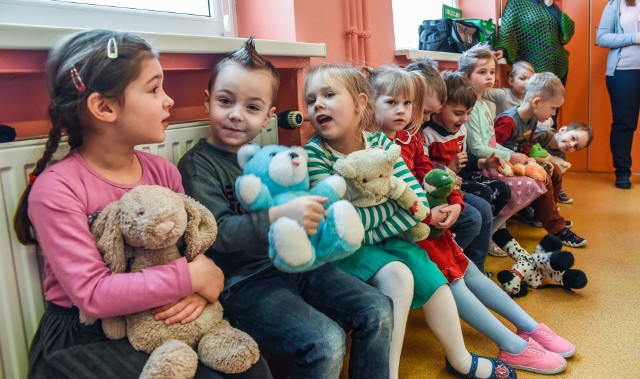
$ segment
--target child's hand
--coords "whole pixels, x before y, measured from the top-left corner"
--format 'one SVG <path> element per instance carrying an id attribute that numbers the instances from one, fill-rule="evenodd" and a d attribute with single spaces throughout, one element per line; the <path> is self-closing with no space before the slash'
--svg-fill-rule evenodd
<path id="1" fill-rule="evenodd" d="M 500 157 L 494 152 L 492 152 L 491 155 L 486 158 L 480 159 L 478 161 L 478 167 L 482 169 L 491 169 L 495 168 L 500 167 L 504 164 L 504 160 Z"/>
<path id="2" fill-rule="evenodd" d="M 446 215 L 445 219 L 439 222 L 436 226 L 440 229 L 447 229 L 451 227 L 457 220 L 462 210 L 461 204 L 443 204 L 440 211 Z"/>
<path id="3" fill-rule="evenodd" d="M 448 167 L 453 171 L 456 173 L 463 169 L 466 165 L 468 160 L 468 157 L 466 152 L 459 152 L 453 160 L 449 165 Z"/>
<path id="4" fill-rule="evenodd" d="M 192 284 L 193 292 L 198 294 L 211 303 L 215 303 L 223 289 L 224 285 L 224 275 L 221 269 L 209 258 L 202 254 L 198 254 L 188 265 Z"/>
<path id="5" fill-rule="evenodd" d="M 441 205 L 431 208 L 431 213 L 430 211 L 431 218 L 429 224 L 429 225 L 433 226 L 437 228 L 440 228 L 440 224 L 445 221 L 448 215 L 447 213 L 442 211 L 443 209 L 444 208 L 448 206 L 448 204 L 441 204 Z"/>
<path id="6" fill-rule="evenodd" d="M 567 171 L 571 166 L 571 163 L 561 158 L 556 156 L 550 155 L 549 157 L 549 161 L 555 165 L 559 167 L 560 171 L 563 173 Z"/>
<path id="7" fill-rule="evenodd" d="M 546 120 L 542 122 L 538 122 L 538 127 L 541 126 L 549 128 L 553 128 L 554 122 L 552 118 L 551 117 Z"/>
<path id="8" fill-rule="evenodd" d="M 549 161 L 547 161 L 543 166 L 551 178 L 552 174 L 553 176 L 554 170 L 554 164 Z"/>
<path id="9" fill-rule="evenodd" d="M 166 326 L 179 322 L 182 324 L 186 324 L 198 318 L 202 313 L 205 307 L 208 303 L 206 299 L 195 293 L 185 297 L 178 301 L 155 309 L 153 311 L 154 319 L 158 321 L 163 321 Z"/>
<path id="10" fill-rule="evenodd" d="M 510 163 L 515 164 L 526 164 L 530 159 L 530 158 L 523 154 L 514 152 L 515 153 L 511 153 L 510 159 Z"/>
<path id="11" fill-rule="evenodd" d="M 327 202 L 328 198 L 317 196 L 303 196 L 269 209 L 269 219 L 271 223 L 283 216 L 292 218 L 299 222 L 305 229 L 308 235 L 315 235 L 320 222 L 323 218 L 324 212 L 323 204 Z"/>

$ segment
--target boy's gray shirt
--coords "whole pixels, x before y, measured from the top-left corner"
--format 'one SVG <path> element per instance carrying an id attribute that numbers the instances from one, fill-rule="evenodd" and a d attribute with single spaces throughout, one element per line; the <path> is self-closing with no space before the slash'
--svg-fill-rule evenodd
<path id="1" fill-rule="evenodd" d="M 180 159 L 178 166 L 186 194 L 194 198 L 212 212 L 218 225 L 218 233 L 216 241 L 206 253 L 221 268 L 225 275 L 225 289 L 273 265 L 268 257 L 268 237 L 269 223 L 268 210 L 246 213 L 235 197 L 235 179 L 243 173 L 237 161 L 237 154 L 222 150 L 202 139 Z"/>

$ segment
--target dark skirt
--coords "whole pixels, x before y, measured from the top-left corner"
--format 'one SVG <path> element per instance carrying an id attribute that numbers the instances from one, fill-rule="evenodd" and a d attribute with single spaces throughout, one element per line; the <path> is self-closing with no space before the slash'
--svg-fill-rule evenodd
<path id="1" fill-rule="evenodd" d="M 100 320 L 90 326 L 80 323 L 78 309 L 62 307 L 49 302 L 31 345 L 29 355 L 29 378 L 97 378 L 138 378 L 149 356 L 145 353 L 135 350 L 126 338 L 118 340 L 110 340 L 104 335 Z M 262 358 L 245 373 L 231 375 L 221 374 L 199 363 L 195 378 L 272 378 L 266 363 Z"/>

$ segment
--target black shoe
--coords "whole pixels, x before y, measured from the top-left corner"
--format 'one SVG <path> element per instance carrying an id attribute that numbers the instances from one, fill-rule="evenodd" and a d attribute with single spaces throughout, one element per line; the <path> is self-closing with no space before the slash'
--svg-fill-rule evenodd
<path id="1" fill-rule="evenodd" d="M 618 176 L 615 181 L 615 185 L 617 188 L 624 189 L 629 189 L 631 188 L 631 184 L 630 177 L 628 176 Z"/>
<path id="2" fill-rule="evenodd" d="M 580 237 L 566 227 L 554 235 L 559 238 L 563 244 L 567 246 L 576 248 L 585 246 L 587 244 L 587 240 Z"/>
<path id="3" fill-rule="evenodd" d="M 514 214 L 514 219 L 526 224 L 536 226 L 536 220 L 535 218 L 533 209 L 530 207 L 526 207 Z"/>

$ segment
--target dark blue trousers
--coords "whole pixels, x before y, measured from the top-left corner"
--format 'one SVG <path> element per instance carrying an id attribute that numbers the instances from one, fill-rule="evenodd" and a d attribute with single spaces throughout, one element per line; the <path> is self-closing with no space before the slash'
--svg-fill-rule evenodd
<path id="1" fill-rule="evenodd" d="M 640 109 L 640 70 L 616 70 L 613 76 L 606 76 L 606 83 L 611 103 L 613 119 L 610 136 L 610 147 L 613 159 L 613 163 L 617 177 L 629 176 L 631 172 L 632 160 L 631 155 L 632 145 L 634 134 L 637 128 Z"/>

